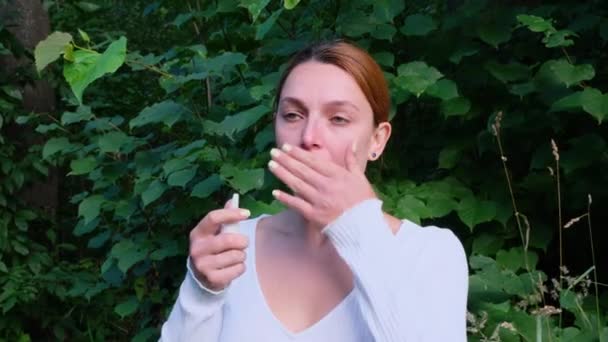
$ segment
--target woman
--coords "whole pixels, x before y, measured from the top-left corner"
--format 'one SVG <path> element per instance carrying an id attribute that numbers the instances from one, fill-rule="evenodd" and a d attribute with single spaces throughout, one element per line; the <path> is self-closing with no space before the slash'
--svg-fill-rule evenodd
<path id="1" fill-rule="evenodd" d="M 335 41 L 313 46 L 296 55 L 286 70 L 278 88 L 275 121 L 275 130 L 278 149 L 271 150 L 270 171 L 293 190 L 293 195 L 275 189 L 272 194 L 289 209 L 282 213 L 245 220 L 249 215 L 247 210 L 228 207 L 208 213 L 190 233 L 190 255 L 187 274 L 169 319 L 163 326 L 161 339 L 165 341 L 199 341 L 222 342 L 258 341 L 466 341 L 467 262 L 462 246 L 451 231 L 434 227 L 423 228 L 385 213 L 364 174 L 367 162 L 380 156 L 391 133 L 388 115 L 390 105 L 388 89 L 380 67 L 366 52 L 346 42 Z M 240 222 L 240 234 L 228 233 L 218 234 L 221 224 Z"/>

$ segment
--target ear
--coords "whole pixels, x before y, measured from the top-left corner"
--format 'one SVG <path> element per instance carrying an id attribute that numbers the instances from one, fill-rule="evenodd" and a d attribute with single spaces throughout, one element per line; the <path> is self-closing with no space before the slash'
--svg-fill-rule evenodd
<path id="1" fill-rule="evenodd" d="M 378 159 L 381 155 L 390 137 L 392 130 L 392 125 L 388 122 L 382 122 L 375 128 L 373 133 L 371 137 L 371 142 L 369 146 L 368 156 L 368 160 L 372 161 Z"/>

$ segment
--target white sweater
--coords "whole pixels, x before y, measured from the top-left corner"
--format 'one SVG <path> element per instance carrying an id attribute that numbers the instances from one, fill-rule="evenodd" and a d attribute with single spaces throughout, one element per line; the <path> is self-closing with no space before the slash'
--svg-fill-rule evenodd
<path id="1" fill-rule="evenodd" d="M 189 267 L 177 300 L 167 321 L 162 326 L 161 341 L 240 342 L 254 341 L 267 342 L 295 341 L 300 342 L 415 342 L 466 342 L 466 309 L 468 285 L 468 271 L 466 257 L 461 243 L 450 230 L 433 227 L 421 227 L 404 219 L 396 236 L 392 233 L 383 216 L 380 200 L 365 201 L 348 210 L 323 230 L 354 274 L 354 289 L 344 300 L 317 323 L 298 333 L 289 332 L 272 313 L 261 292 L 255 266 L 255 228 L 260 217 L 240 222 L 241 233 L 248 235 L 250 243 L 247 251 L 246 272 L 232 282 L 226 290 L 218 293 L 207 290 L 197 281 Z"/>

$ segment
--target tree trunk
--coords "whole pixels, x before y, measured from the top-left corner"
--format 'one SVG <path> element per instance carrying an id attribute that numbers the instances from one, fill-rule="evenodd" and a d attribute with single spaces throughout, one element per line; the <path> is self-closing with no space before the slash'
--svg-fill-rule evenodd
<path id="1" fill-rule="evenodd" d="M 40 0 L 15 0 L 9 2 L 4 6 L 0 6 L 0 18 L 3 18 L 4 25 L 27 50 L 33 51 L 37 43 L 46 38 L 50 32 L 50 22 L 48 14 L 44 9 Z M 46 81 L 25 79 L 19 71 L 25 69 L 34 69 L 33 61 L 26 57 L 16 58 L 12 56 L 5 56 L 0 59 L 0 71 L 8 75 L 8 79 L 21 89 L 22 96 L 23 110 L 27 112 L 44 113 L 52 114 L 55 109 L 55 92 Z M 54 168 L 50 168 L 48 179 L 44 182 L 39 182 L 27 185 L 23 188 L 19 196 L 29 204 L 46 209 L 53 215 L 58 203 L 58 171 Z M 7 135 L 11 141 L 23 141 L 22 149 L 18 155 L 25 155 L 29 147 L 36 144 L 42 144 L 46 141 L 43 136 L 36 134 L 31 126 L 12 125 L 7 128 Z"/>

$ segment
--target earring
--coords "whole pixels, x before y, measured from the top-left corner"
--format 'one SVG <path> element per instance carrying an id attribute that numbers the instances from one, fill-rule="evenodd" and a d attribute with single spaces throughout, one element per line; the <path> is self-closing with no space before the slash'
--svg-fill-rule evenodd
<path id="1" fill-rule="evenodd" d="M 377 155 L 375 152 L 372 152 L 371 155 L 371 157 L 375 159 Z"/>

